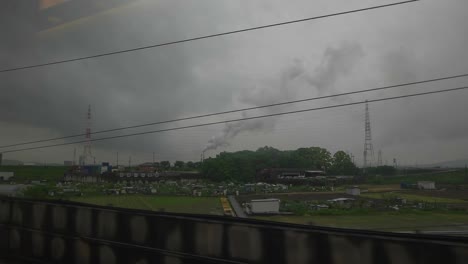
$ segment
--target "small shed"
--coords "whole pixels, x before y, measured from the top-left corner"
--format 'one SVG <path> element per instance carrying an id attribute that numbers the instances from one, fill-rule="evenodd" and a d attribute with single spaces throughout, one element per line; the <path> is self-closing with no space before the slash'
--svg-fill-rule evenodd
<path id="1" fill-rule="evenodd" d="M 271 198 L 269 199 L 263 199 L 251 200 L 250 207 L 251 205 L 251 212 L 255 214 L 279 213 L 280 201 L 279 199 Z"/>
<path id="2" fill-rule="evenodd" d="M 360 195 L 361 191 L 359 187 L 357 186 L 352 186 L 354 187 L 350 187 L 346 189 L 346 194 L 353 195 L 357 196 Z"/>
<path id="3" fill-rule="evenodd" d="M 418 181 L 417 183 L 418 189 L 429 190 L 437 189 L 435 187 L 435 182 L 431 181 Z"/>

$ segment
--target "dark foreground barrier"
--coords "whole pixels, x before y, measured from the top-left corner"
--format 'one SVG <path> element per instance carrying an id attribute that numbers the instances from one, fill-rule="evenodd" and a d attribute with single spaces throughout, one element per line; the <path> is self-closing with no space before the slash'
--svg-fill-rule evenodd
<path id="1" fill-rule="evenodd" d="M 0 255 L 9 262 L 44 263 L 133 263 L 137 264 L 156 263 L 307 263 L 333 264 L 350 263 L 394 263 L 403 264 L 426 263 L 468 263 L 468 238 L 412 234 L 404 234 L 295 225 L 228 217 L 166 213 L 97 206 L 59 201 L 47 201 L 0 197 Z"/>

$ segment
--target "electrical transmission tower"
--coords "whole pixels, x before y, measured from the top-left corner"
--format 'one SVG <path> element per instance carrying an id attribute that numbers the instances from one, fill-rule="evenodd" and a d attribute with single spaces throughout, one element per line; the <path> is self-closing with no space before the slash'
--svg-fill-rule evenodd
<path id="1" fill-rule="evenodd" d="M 88 105 L 87 120 L 87 124 L 86 131 L 85 135 L 86 141 L 84 148 L 83 155 L 80 156 L 80 165 L 83 165 L 90 164 L 93 157 L 91 151 L 91 105 Z"/>
<path id="2" fill-rule="evenodd" d="M 374 158 L 374 155 L 372 141 L 371 132 L 370 119 L 368 103 L 366 100 L 365 111 L 365 140 L 363 158 L 363 166 L 364 170 L 368 167 L 372 167 L 372 162 Z"/>
<path id="3" fill-rule="evenodd" d="M 377 166 L 382 166 L 383 165 L 382 162 L 382 152 L 380 149 L 378 152 L 378 157 Z"/>

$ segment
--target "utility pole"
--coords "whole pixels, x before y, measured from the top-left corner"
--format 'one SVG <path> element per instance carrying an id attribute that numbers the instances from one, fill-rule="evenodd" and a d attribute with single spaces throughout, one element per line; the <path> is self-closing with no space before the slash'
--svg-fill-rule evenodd
<path id="1" fill-rule="evenodd" d="M 380 149 L 378 152 L 378 157 L 377 166 L 382 166 L 382 152 Z"/>
<path id="2" fill-rule="evenodd" d="M 372 162 L 374 158 L 374 154 L 373 149 L 371 132 L 370 119 L 369 108 L 367 100 L 366 99 L 365 112 L 365 139 L 363 157 L 363 165 L 364 173 L 365 173 L 367 168 L 372 166 Z"/>
<path id="3" fill-rule="evenodd" d="M 468 183 L 468 173 L 467 164 L 465 164 L 465 181 L 467 181 Z M 0 155 L 0 160 L 1 160 L 1 156 Z M 0 162 L 1 165 L 1 161 Z"/>
<path id="4" fill-rule="evenodd" d="M 80 165 L 85 165 L 88 160 L 88 159 L 92 157 L 91 148 L 91 105 L 88 105 L 88 111 L 86 117 L 87 123 L 86 134 L 86 142 L 84 147 L 83 156 L 82 154 L 83 159 Z"/>
<path id="5" fill-rule="evenodd" d="M 74 149 L 73 160 L 73 164 L 75 167 L 76 163 L 76 147 Z"/>

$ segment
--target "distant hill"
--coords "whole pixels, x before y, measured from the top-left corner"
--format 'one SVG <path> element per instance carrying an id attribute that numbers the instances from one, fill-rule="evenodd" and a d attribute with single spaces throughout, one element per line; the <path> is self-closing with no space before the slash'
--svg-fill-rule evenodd
<path id="1" fill-rule="evenodd" d="M 441 162 L 430 164 L 420 166 L 422 167 L 432 167 L 451 168 L 464 168 L 467 163 L 468 165 L 468 159 L 456 160 Z"/>
<path id="2" fill-rule="evenodd" d="M 9 160 L 3 159 L 2 161 L 2 165 L 10 166 L 14 165 L 12 166 L 19 165 L 23 165 L 23 162 L 16 160 Z"/>

